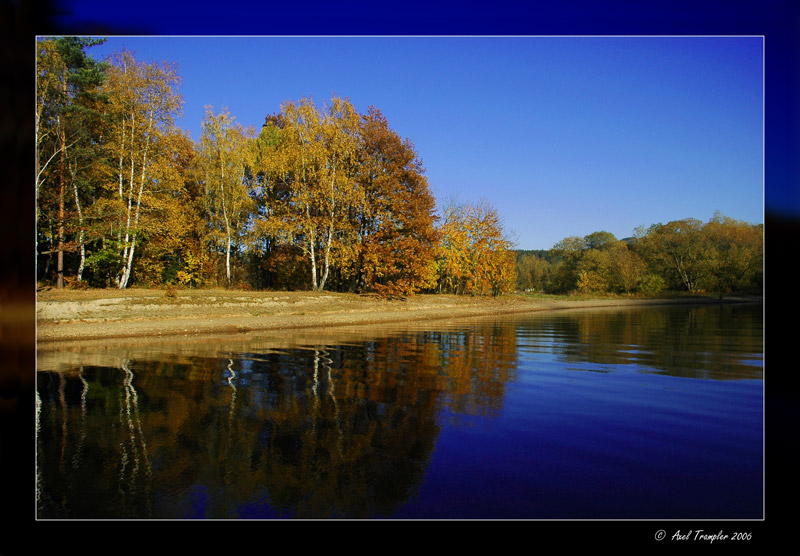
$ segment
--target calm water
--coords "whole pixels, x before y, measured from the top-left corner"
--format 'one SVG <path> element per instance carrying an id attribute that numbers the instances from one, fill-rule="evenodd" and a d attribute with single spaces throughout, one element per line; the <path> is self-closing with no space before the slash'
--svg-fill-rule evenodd
<path id="1" fill-rule="evenodd" d="M 427 324 L 425 328 L 381 328 L 284 335 L 217 338 L 174 346 L 139 344 L 39 352 L 38 397 L 37 505 L 39 518 L 216 519 L 310 518 L 755 519 L 763 518 L 763 334 L 760 304 L 568 312 Z"/>

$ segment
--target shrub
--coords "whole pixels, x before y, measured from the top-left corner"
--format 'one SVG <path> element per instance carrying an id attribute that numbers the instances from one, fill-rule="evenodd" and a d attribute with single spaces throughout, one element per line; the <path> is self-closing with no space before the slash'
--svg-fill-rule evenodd
<path id="1" fill-rule="evenodd" d="M 642 280 L 639 285 L 639 292 L 646 296 L 653 296 L 658 295 L 666 289 L 666 282 L 662 276 L 651 274 L 647 274 Z"/>

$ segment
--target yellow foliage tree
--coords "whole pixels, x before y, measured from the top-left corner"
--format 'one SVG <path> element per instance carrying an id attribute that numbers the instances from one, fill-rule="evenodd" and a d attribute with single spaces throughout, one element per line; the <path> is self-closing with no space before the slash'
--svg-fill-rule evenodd
<path id="1" fill-rule="evenodd" d="M 127 287 L 131 275 L 135 249 L 143 231 L 143 218 L 148 210 L 147 197 L 158 181 L 154 174 L 168 162 L 165 158 L 170 156 L 170 150 L 161 147 L 173 130 L 175 117 L 180 113 L 183 101 L 177 90 L 180 82 L 176 65 L 167 63 L 148 63 L 137 61 L 131 52 L 123 50 L 113 56 L 104 90 L 109 95 L 111 124 L 107 135 L 109 155 L 113 161 L 109 185 L 117 203 L 116 211 L 120 218 L 115 227 L 117 243 L 121 246 L 121 267 L 115 281 L 120 289 Z"/>
<path id="2" fill-rule="evenodd" d="M 266 142 L 263 133 L 258 143 L 258 170 L 271 177 L 272 182 L 282 190 L 281 198 L 269 209 L 269 217 L 258 225 L 262 233 L 278 238 L 281 243 L 300 247 L 310 264 L 312 290 L 322 291 L 325 287 L 335 258 L 345 256 L 355 237 L 355 231 L 347 213 L 363 199 L 356 184 L 360 118 L 349 100 L 333 97 L 330 106 L 319 110 L 312 100 L 305 98 L 298 102 L 285 102 L 278 117 L 277 138 Z"/>
<path id="3" fill-rule="evenodd" d="M 252 210 L 252 201 L 248 193 L 245 181 L 246 174 L 250 165 L 251 142 L 254 134 L 252 129 L 246 128 L 234 122 L 234 118 L 225 107 L 220 113 L 215 115 L 212 107 L 206 105 L 206 115 L 202 124 L 201 152 L 200 161 L 206 187 L 207 210 L 215 229 L 219 229 L 221 238 L 225 246 L 226 260 L 226 284 L 231 285 L 231 252 Z"/>
<path id="4" fill-rule="evenodd" d="M 452 203 L 445 209 L 440 231 L 441 238 L 438 261 L 440 291 L 447 291 L 458 294 L 485 295 L 496 296 L 513 291 L 516 280 L 516 263 L 512 243 L 505 233 L 498 213 L 488 202 L 483 201 L 478 204 L 460 204 Z"/>

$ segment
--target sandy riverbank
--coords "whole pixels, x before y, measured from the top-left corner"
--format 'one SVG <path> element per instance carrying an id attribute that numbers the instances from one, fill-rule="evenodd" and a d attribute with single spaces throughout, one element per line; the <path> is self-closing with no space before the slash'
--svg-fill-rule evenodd
<path id="1" fill-rule="evenodd" d="M 255 292 L 216 290 L 180 290 L 175 297 L 168 297 L 163 290 L 132 289 L 128 290 L 50 290 L 37 293 L 37 341 L 41 345 L 53 342 L 162 336 L 192 336 L 200 334 L 210 334 L 392 323 L 554 310 L 678 303 L 719 302 L 711 298 L 642 299 L 608 298 L 578 300 L 514 295 L 497 298 L 480 298 L 446 295 L 419 295 L 403 300 L 386 300 L 373 296 L 324 292 Z"/>

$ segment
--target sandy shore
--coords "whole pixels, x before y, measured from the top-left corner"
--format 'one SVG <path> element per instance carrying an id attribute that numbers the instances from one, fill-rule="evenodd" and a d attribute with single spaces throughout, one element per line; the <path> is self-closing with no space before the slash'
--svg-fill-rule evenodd
<path id="1" fill-rule="evenodd" d="M 480 298 L 446 295 L 417 295 L 404 300 L 386 300 L 373 296 L 324 292 L 252 292 L 217 290 L 180 290 L 175 297 L 167 296 L 163 290 L 133 290 L 45 291 L 37 293 L 37 341 L 40 346 L 54 342 L 70 342 L 101 339 L 170 336 L 190 336 L 210 334 L 394 323 L 555 310 L 679 303 L 719 302 L 714 298 L 641 299 L 607 298 L 568 301 L 518 295 L 512 295 L 499 298 Z"/>

